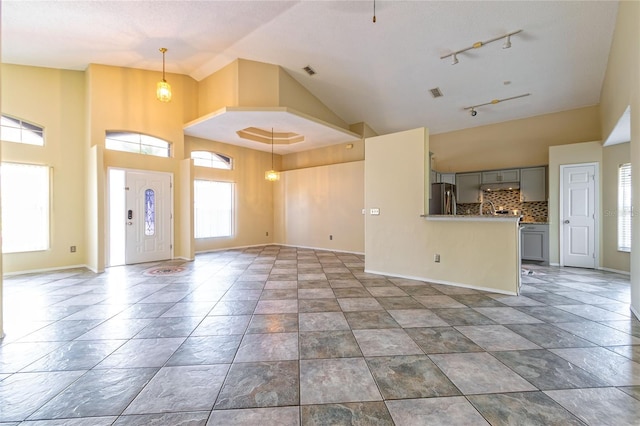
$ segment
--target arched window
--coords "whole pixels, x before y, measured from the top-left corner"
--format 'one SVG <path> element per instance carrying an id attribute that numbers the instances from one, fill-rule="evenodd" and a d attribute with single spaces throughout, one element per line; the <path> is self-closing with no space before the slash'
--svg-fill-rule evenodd
<path id="1" fill-rule="evenodd" d="M 106 131 L 105 145 L 106 149 L 148 155 L 163 157 L 170 157 L 170 150 L 171 144 L 164 140 L 151 136 L 139 133 L 120 131 Z"/>
<path id="2" fill-rule="evenodd" d="M 44 131 L 43 127 L 30 123 L 24 121 L 20 119 L 2 114 L 0 120 L 0 140 L 10 142 L 33 145 L 44 146 Z"/>
<path id="3" fill-rule="evenodd" d="M 232 170 L 233 166 L 232 158 L 221 154 L 207 151 L 191 151 L 191 157 L 194 161 L 194 165 L 204 167 L 222 169 L 228 170 Z"/>

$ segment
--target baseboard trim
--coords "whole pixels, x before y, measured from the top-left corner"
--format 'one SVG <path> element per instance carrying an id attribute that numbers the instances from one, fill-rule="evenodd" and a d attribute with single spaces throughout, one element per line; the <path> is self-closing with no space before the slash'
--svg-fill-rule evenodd
<path id="1" fill-rule="evenodd" d="M 602 268 L 598 268 L 598 270 L 601 270 L 609 272 L 616 273 L 624 275 L 630 276 L 630 271 L 617 270 L 612 268 L 600 267 Z"/>
<path id="2" fill-rule="evenodd" d="M 365 272 L 374 274 L 383 275 L 389 277 L 401 278 L 421 281 L 431 283 L 446 285 L 471 289 L 513 296 L 517 296 L 517 293 L 492 288 L 488 288 L 479 286 L 475 286 L 462 283 L 440 280 L 430 279 L 430 278 L 402 275 L 379 271 L 365 269 Z"/>
<path id="3" fill-rule="evenodd" d="M 89 270 L 95 273 L 98 273 L 94 269 L 84 264 L 80 264 L 78 265 L 72 265 L 56 267 L 28 270 L 9 272 L 4 272 L 3 275 L 7 277 L 27 274 L 57 271 L 73 269 L 84 268 Z"/>

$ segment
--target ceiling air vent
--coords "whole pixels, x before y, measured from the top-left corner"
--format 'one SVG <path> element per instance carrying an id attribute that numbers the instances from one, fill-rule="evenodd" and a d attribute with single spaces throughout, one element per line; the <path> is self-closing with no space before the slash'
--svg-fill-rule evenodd
<path id="1" fill-rule="evenodd" d="M 305 71 L 306 71 L 309 76 L 312 76 L 316 74 L 316 71 L 314 70 L 309 66 L 306 66 L 302 69 Z"/>
<path id="2" fill-rule="evenodd" d="M 443 95 L 440 89 L 436 87 L 437 88 L 434 88 L 429 90 L 433 98 L 435 98 L 442 97 Z"/>

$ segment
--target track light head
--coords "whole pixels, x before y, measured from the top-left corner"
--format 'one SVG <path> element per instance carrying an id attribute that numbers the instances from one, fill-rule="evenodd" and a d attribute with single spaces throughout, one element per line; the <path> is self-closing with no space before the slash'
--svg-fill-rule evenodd
<path id="1" fill-rule="evenodd" d="M 511 47 L 510 35 L 507 35 L 504 43 L 502 47 L 504 49 L 512 48 Z"/>
<path id="2" fill-rule="evenodd" d="M 477 111 L 473 108 L 471 108 L 470 113 L 471 116 L 474 117 L 477 115 Z"/>
<path id="3" fill-rule="evenodd" d="M 459 63 L 457 56 L 457 55 L 455 52 L 452 57 L 453 57 L 452 61 L 452 65 L 455 65 Z"/>

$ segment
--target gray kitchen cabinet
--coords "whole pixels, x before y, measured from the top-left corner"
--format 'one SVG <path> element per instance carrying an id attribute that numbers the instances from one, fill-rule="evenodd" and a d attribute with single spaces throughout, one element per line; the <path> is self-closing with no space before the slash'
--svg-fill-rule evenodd
<path id="1" fill-rule="evenodd" d="M 473 173 L 458 173 L 455 175 L 456 193 L 457 203 L 480 203 L 482 193 L 480 189 L 481 179 L 481 172 L 475 172 Z"/>
<path id="2" fill-rule="evenodd" d="M 454 173 L 441 173 L 439 182 L 445 183 L 456 184 L 456 174 Z"/>
<path id="3" fill-rule="evenodd" d="M 521 202 L 547 201 L 546 180 L 546 167 L 534 167 L 532 168 L 520 169 L 520 186 Z"/>
<path id="4" fill-rule="evenodd" d="M 520 180 L 519 169 L 512 169 L 508 170 L 500 170 L 486 171 L 482 172 L 482 184 L 506 182 L 517 182 Z"/>
<path id="5" fill-rule="evenodd" d="M 541 262 L 548 264 L 549 259 L 548 250 L 548 224 L 523 224 L 521 231 L 521 259 L 524 261 L 534 261 Z"/>

